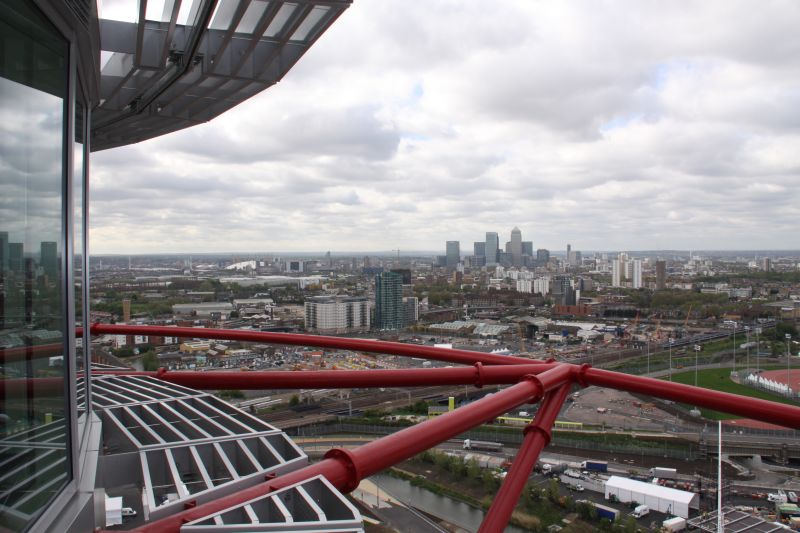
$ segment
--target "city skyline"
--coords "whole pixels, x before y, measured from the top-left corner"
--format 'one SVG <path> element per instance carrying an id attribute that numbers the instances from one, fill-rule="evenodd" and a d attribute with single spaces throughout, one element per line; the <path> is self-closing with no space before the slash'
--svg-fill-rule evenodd
<path id="1" fill-rule="evenodd" d="M 574 1 L 555 5 L 507 1 L 489 7 L 483 2 L 462 2 L 458 8 L 432 1 L 411 9 L 399 2 L 357 2 L 279 84 L 208 124 L 132 146 L 96 153 L 92 163 L 92 253 L 223 252 L 247 249 L 304 250 L 440 249 L 443 238 L 469 243 L 488 230 L 506 232 L 517 224 L 536 246 L 560 251 L 568 241 L 580 249 L 768 249 L 797 247 L 796 220 L 800 219 L 800 132 L 791 114 L 800 82 L 800 73 L 793 67 L 799 43 L 800 6 L 792 2 L 773 2 L 754 10 L 749 2 L 616 3 L 597 13 Z M 113 17 L 116 2 L 106 0 L 103 13 Z"/>

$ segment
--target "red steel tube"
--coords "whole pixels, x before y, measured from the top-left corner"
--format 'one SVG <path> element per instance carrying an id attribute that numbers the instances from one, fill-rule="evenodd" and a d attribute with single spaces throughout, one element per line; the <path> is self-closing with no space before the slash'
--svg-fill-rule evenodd
<path id="1" fill-rule="evenodd" d="M 552 428 L 570 390 L 570 383 L 565 383 L 556 390 L 548 393 L 538 411 L 535 420 L 525 428 L 525 436 L 519 451 L 490 507 L 477 533 L 490 533 L 501 532 L 505 529 L 533 468 L 541 452 L 551 441 Z"/>
<path id="2" fill-rule="evenodd" d="M 235 389 L 244 390 L 320 388 L 355 388 L 406 387 L 440 385 L 472 385 L 476 386 L 517 383 L 524 375 L 542 373 L 562 363 L 546 363 L 542 364 L 484 366 L 477 363 L 474 367 L 435 368 L 392 370 L 343 370 L 282 372 L 272 371 L 235 372 L 209 371 L 204 372 L 170 371 L 95 371 L 93 375 L 145 375 L 183 386 L 201 390 Z"/>
<path id="3" fill-rule="evenodd" d="M 583 383 L 650 395 L 692 405 L 721 411 L 800 430 L 800 407 L 749 397 L 645 377 L 630 375 L 594 368 L 587 368 L 579 374 L 579 380 Z"/>
<path id="4" fill-rule="evenodd" d="M 50 377 L 46 378 L 21 378 L 0 380 L 0 398 L 4 398 L 7 396 L 25 396 L 32 390 L 36 397 L 59 397 L 65 395 L 65 377 Z"/>
<path id="5" fill-rule="evenodd" d="M 123 334 L 225 340 L 319 347 L 416 357 L 424 357 L 430 359 L 470 365 L 479 362 L 490 365 L 536 364 L 536 360 L 519 357 L 496 355 L 467 351 L 373 340 L 300 334 L 198 328 L 93 324 L 90 329 L 92 334 Z"/>
<path id="6" fill-rule="evenodd" d="M 568 365 L 559 365 L 537 376 L 530 376 L 513 386 L 453 411 L 351 450 L 331 449 L 322 461 L 238 492 L 141 526 L 137 531 L 148 532 L 178 532 L 182 524 L 195 520 L 321 474 L 339 490 L 349 492 L 358 486 L 361 480 L 447 440 L 481 423 L 492 419 L 523 403 L 540 399 L 545 393 L 573 380 L 575 368 Z"/>
<path id="7" fill-rule="evenodd" d="M 0 349 L 0 363 L 5 364 L 22 361 L 42 359 L 47 357 L 63 355 L 65 346 L 61 343 L 52 344 Z"/>

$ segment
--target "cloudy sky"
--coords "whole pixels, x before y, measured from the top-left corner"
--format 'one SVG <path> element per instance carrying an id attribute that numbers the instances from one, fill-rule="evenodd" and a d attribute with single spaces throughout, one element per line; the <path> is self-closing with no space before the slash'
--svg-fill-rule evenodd
<path id="1" fill-rule="evenodd" d="M 93 156 L 92 253 L 272 251 L 315 251 L 444 250 L 445 240 L 461 240 L 463 253 L 490 231 L 497 231 L 504 243 L 515 225 L 536 248 L 598 250 L 685 249 L 800 249 L 800 4 L 796 0 L 708 1 L 457 1 L 357 0 L 281 82 L 208 124 L 128 147 L 99 152 Z"/>

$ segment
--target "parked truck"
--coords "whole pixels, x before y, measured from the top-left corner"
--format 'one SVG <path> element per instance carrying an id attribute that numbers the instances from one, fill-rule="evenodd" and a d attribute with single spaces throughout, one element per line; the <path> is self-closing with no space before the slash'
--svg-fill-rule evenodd
<path id="1" fill-rule="evenodd" d="M 467 439 L 463 441 L 463 449 L 472 450 L 477 450 L 492 451 L 497 452 L 502 451 L 503 447 L 502 443 L 486 441 L 482 441 L 471 439 Z"/>
<path id="2" fill-rule="evenodd" d="M 620 511 L 611 507 L 600 504 L 592 501 L 586 500 L 582 500 L 577 503 L 587 503 L 595 507 L 597 514 L 598 518 L 604 518 L 614 522 L 619 518 Z"/>
<path id="3" fill-rule="evenodd" d="M 668 479 L 677 479 L 677 470 L 673 468 L 655 467 L 650 469 L 650 475 L 655 478 Z"/>
<path id="4" fill-rule="evenodd" d="M 638 505 L 631 514 L 633 517 L 637 518 L 641 518 L 649 514 L 650 508 L 646 505 Z"/>
<path id="5" fill-rule="evenodd" d="M 681 531 L 685 529 L 687 524 L 685 519 L 680 517 L 673 517 L 662 522 L 662 527 L 665 531 L 670 532 L 676 532 Z"/>
<path id="6" fill-rule="evenodd" d="M 608 463 L 604 461 L 587 460 L 581 463 L 581 469 L 592 472 L 602 472 L 604 473 L 608 471 Z"/>

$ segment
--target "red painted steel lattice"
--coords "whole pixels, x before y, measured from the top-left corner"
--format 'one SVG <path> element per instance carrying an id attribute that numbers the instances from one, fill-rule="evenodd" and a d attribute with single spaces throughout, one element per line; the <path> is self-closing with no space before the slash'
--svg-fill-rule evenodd
<path id="1" fill-rule="evenodd" d="M 142 532 L 178 532 L 183 523 L 204 517 L 318 475 L 323 475 L 341 492 L 351 492 L 361 480 L 499 416 L 522 404 L 543 401 L 533 422 L 524 428 L 523 443 L 480 528 L 480 532 L 496 532 L 504 529 L 541 451 L 550 441 L 552 427 L 572 385 L 593 385 L 649 395 L 800 429 L 800 407 L 649 378 L 553 361 L 537 361 L 523 358 L 371 340 L 296 334 L 192 328 L 94 324 L 91 328 L 91 334 L 142 335 L 241 341 L 319 347 L 426 358 L 471 366 L 464 367 L 397 370 L 342 370 L 287 372 L 168 372 L 162 369 L 157 372 L 118 372 L 150 375 L 170 382 L 198 389 L 353 388 L 447 385 L 468 385 L 509 384 L 508 388 L 425 422 L 404 429 L 351 450 L 336 448 L 329 450 L 321 461 L 207 503 L 187 508 L 183 512 L 140 526 Z"/>

